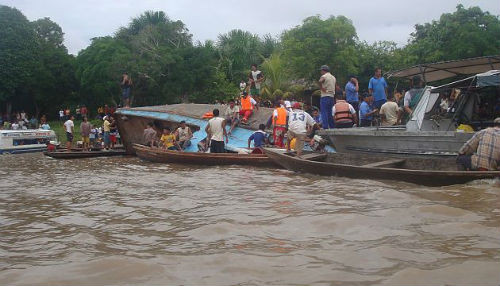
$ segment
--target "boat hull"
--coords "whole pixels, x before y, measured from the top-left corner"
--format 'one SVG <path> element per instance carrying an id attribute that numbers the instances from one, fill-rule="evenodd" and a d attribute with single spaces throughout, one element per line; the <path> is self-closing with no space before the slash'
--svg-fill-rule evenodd
<path id="1" fill-rule="evenodd" d="M 269 167 L 274 167 L 278 166 L 269 158 L 263 154 L 248 154 L 226 153 L 208 153 L 186 152 L 172 151 L 154 147 L 153 148 L 137 144 L 133 144 L 133 147 L 137 156 L 142 159 L 148 161 L 160 163 L 175 163 L 201 165 L 245 165 Z"/>
<path id="2" fill-rule="evenodd" d="M 119 149 L 121 150 L 98 151 L 57 151 L 50 152 L 48 151 L 44 152 L 44 155 L 57 159 L 76 159 L 85 158 L 102 157 L 117 156 L 126 155 L 126 151 L 123 149 Z"/>
<path id="3" fill-rule="evenodd" d="M 404 169 L 397 167 L 373 167 L 331 163 L 327 162 L 312 161 L 290 156 L 282 152 L 269 149 L 265 149 L 265 154 L 276 163 L 287 169 L 292 171 L 320 175 L 346 177 L 360 179 L 395 180 L 429 186 L 442 186 L 466 183 L 478 179 L 488 179 L 500 177 L 500 171 L 487 171 L 483 172 L 465 171 L 447 171 L 438 169 L 442 163 L 442 159 L 432 159 L 435 161 L 429 161 L 429 166 L 435 165 L 436 170 L 420 170 Z M 425 165 L 425 160 L 420 163 Z M 342 154 L 337 154 L 337 156 L 342 156 Z"/>
<path id="4" fill-rule="evenodd" d="M 317 133 L 326 137 L 335 147 L 338 152 L 345 153 L 357 152 L 378 153 L 409 155 L 428 155 L 455 156 L 466 141 L 472 137 L 474 133 L 464 133 L 449 131 L 445 132 L 435 131 L 408 132 L 403 128 L 399 129 L 395 128 L 352 128 L 348 129 L 334 129 L 322 130 Z"/>

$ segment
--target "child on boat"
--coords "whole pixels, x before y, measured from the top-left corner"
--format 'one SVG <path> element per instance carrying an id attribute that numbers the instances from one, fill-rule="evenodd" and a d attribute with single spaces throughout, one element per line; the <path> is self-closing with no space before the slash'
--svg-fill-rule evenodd
<path id="1" fill-rule="evenodd" d="M 170 150 L 177 150 L 181 151 L 182 150 L 177 141 L 175 135 L 171 133 L 171 129 L 169 127 L 166 127 L 163 129 L 163 133 L 160 139 L 161 142 L 164 148 Z"/>

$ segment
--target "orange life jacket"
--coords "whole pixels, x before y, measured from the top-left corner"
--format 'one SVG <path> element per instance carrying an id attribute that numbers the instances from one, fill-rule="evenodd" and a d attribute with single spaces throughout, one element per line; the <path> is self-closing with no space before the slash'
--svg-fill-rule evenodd
<path id="1" fill-rule="evenodd" d="M 285 126 L 287 122 L 286 121 L 287 112 L 285 108 L 281 107 L 279 107 L 274 110 L 277 110 L 278 116 L 276 117 L 273 116 L 273 125 L 278 126 Z"/>
<path id="2" fill-rule="evenodd" d="M 352 114 L 350 110 L 349 109 L 349 103 L 348 103 L 344 100 L 337 100 L 337 102 L 335 105 L 335 113 L 334 118 L 335 122 L 343 123 L 346 122 L 354 122 L 354 119 Z"/>
<path id="3" fill-rule="evenodd" d="M 241 104 L 241 109 L 244 110 L 253 110 L 253 104 L 251 102 L 251 98 L 250 96 L 246 96 L 246 98 L 242 97 L 240 98 Z"/>

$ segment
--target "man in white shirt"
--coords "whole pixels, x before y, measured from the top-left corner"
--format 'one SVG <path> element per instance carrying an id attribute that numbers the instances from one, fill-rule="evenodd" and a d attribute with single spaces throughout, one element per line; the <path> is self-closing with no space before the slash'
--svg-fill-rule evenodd
<path id="1" fill-rule="evenodd" d="M 240 110 L 238 106 L 236 105 L 234 100 L 230 100 L 229 105 L 226 109 L 224 114 L 224 118 L 225 118 L 227 124 L 231 124 L 230 130 L 228 131 L 228 135 L 230 135 L 233 129 L 237 126 L 240 121 L 239 118 L 239 114 Z"/>
<path id="2" fill-rule="evenodd" d="M 389 94 L 387 102 L 383 104 L 380 110 L 379 114 L 381 115 L 382 121 L 382 126 L 391 126 L 396 125 L 399 117 L 400 110 L 398 105 L 395 101 L 395 99 L 394 95 L 390 94 Z"/>
<path id="3" fill-rule="evenodd" d="M 175 135 L 178 140 L 180 146 L 182 150 L 184 150 L 191 145 L 191 141 L 190 140 L 193 136 L 191 129 L 187 126 L 185 121 L 184 120 L 180 122 L 180 125 L 175 132 Z"/>
<path id="4" fill-rule="evenodd" d="M 319 80 L 320 90 L 321 90 L 320 109 L 322 121 L 322 128 L 325 129 L 333 128 L 334 126 L 333 118 L 331 113 L 334 103 L 334 99 L 336 82 L 336 78 L 330 73 L 330 69 L 327 65 L 323 65 L 320 70 L 322 75 Z"/>
<path id="5" fill-rule="evenodd" d="M 64 124 L 65 129 L 66 133 L 67 139 L 66 145 L 67 151 L 71 151 L 72 142 L 73 140 L 74 124 L 73 119 L 74 121 L 74 116 L 70 116 L 70 117 Z"/>
<path id="6" fill-rule="evenodd" d="M 303 111 L 300 103 L 297 102 L 293 104 L 293 110 L 288 115 L 288 129 L 287 136 L 288 142 L 287 147 L 287 151 L 290 151 L 290 144 L 293 138 L 296 138 L 295 148 L 298 157 L 300 157 L 304 146 L 304 142 L 307 134 L 308 127 L 312 127 L 315 123 L 314 120 L 307 112 Z"/>
<path id="7" fill-rule="evenodd" d="M 207 134 L 207 138 L 209 138 L 210 146 L 210 153 L 225 153 L 224 136 L 227 144 L 228 140 L 228 136 L 225 127 L 226 123 L 225 119 L 219 116 L 219 110 L 214 108 L 213 113 L 214 117 L 209 120 L 205 130 Z"/>

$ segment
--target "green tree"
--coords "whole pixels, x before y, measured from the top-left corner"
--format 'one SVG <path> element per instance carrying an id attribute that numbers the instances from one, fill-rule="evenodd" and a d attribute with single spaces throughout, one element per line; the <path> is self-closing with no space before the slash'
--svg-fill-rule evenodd
<path id="1" fill-rule="evenodd" d="M 411 35 L 409 43 L 405 48 L 408 55 L 406 64 L 412 64 L 474 57 L 481 56 L 498 54 L 500 47 L 500 22 L 499 17 L 483 11 L 478 7 L 471 7 L 467 9 L 462 5 L 458 5 L 454 13 L 446 13 L 441 15 L 440 19 L 429 23 L 415 25 L 415 30 Z"/>
<path id="2" fill-rule="evenodd" d="M 0 85 L 0 101 L 6 102 L 8 112 L 13 103 L 21 105 L 25 96 L 25 86 L 32 78 L 36 69 L 38 52 L 39 51 L 35 33 L 26 17 L 18 9 L 0 5 Z"/>
<path id="3" fill-rule="evenodd" d="M 319 76 L 318 70 L 320 66 L 325 64 L 329 65 L 336 76 L 346 77 L 346 75 L 356 70 L 356 48 L 357 34 L 351 20 L 343 16 L 332 16 L 324 20 L 318 16 L 314 16 L 305 19 L 301 25 L 284 32 L 281 37 L 283 49 L 283 55 L 295 77 L 303 78 L 310 80 L 316 80 Z"/>
<path id="4" fill-rule="evenodd" d="M 249 70 L 251 64 L 255 63 L 257 64 L 261 62 L 260 52 L 261 44 L 259 37 L 249 32 L 237 29 L 238 30 L 232 30 L 226 34 L 222 34 L 218 36 L 217 46 L 220 54 L 220 63 L 221 67 L 226 73 L 227 78 L 234 83 L 238 83 L 242 80 L 247 80 Z"/>
<path id="5" fill-rule="evenodd" d="M 276 91 L 279 90 L 283 91 L 285 87 L 286 83 L 289 78 L 287 71 L 286 71 L 284 62 L 283 62 L 281 54 L 275 51 L 270 57 L 266 58 L 262 64 L 262 68 L 264 73 L 266 77 L 262 91 L 262 95 L 270 99 Z"/>
<path id="6" fill-rule="evenodd" d="M 84 50 L 80 51 L 76 59 L 76 76 L 80 84 L 80 92 L 81 101 L 89 105 L 94 108 L 100 105 L 114 103 L 120 101 L 120 88 L 119 86 L 121 74 L 125 71 L 130 71 L 134 80 L 135 75 L 131 59 L 132 57 L 130 50 L 122 42 L 111 37 L 93 38 L 91 45 Z"/>

